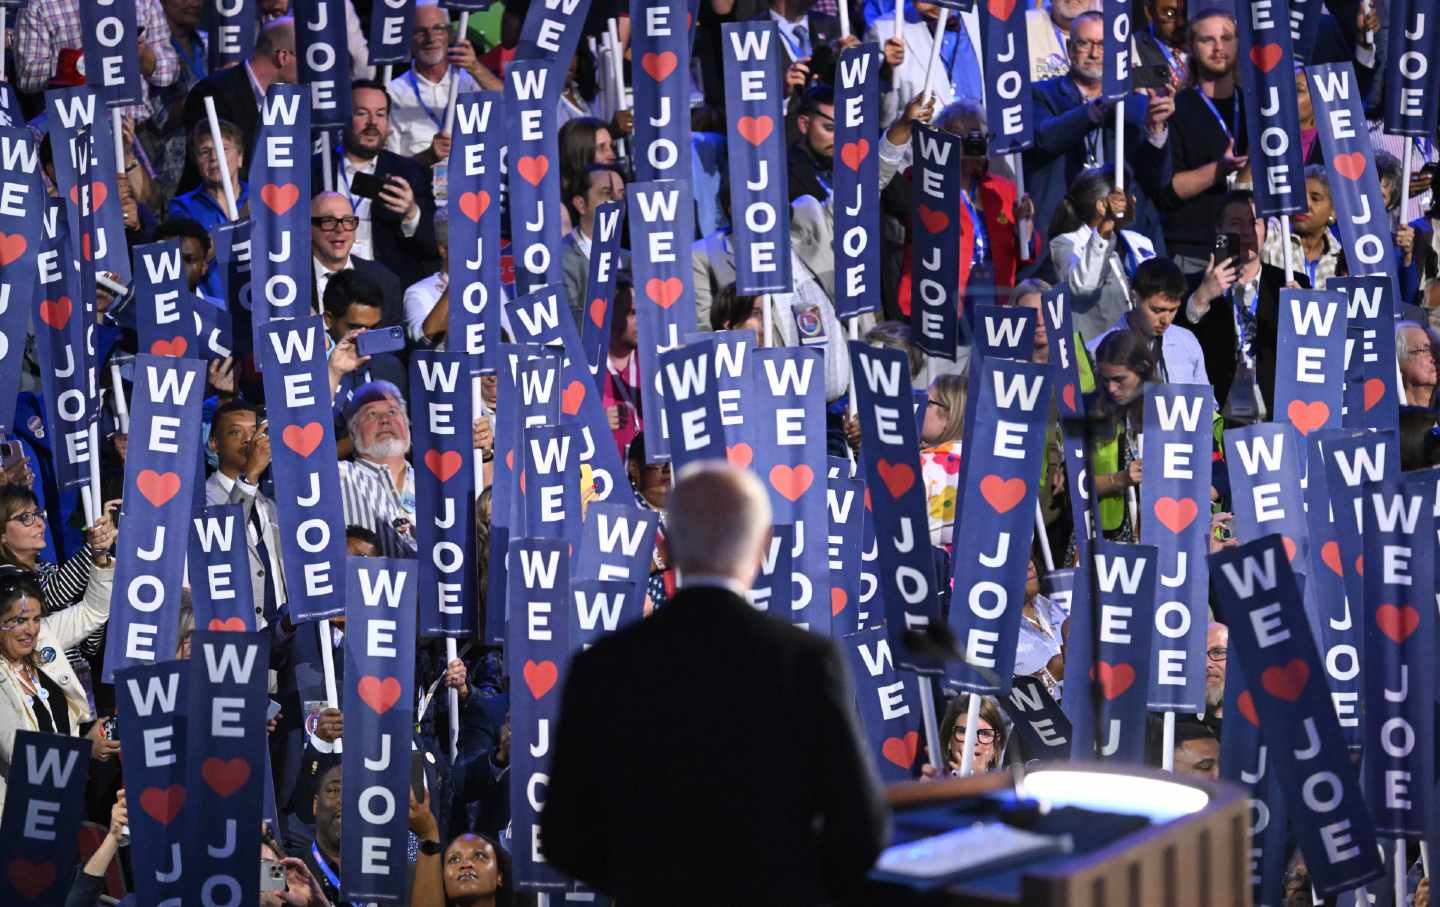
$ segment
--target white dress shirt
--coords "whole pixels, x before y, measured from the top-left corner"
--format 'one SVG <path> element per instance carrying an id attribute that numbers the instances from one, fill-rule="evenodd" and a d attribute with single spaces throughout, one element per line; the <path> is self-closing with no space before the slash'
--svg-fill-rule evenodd
<path id="1" fill-rule="evenodd" d="M 458 77 L 459 81 L 457 94 L 479 90 L 479 85 L 469 73 L 452 65 L 438 82 L 432 82 L 412 69 L 390 81 L 387 87 L 390 98 L 390 132 L 385 146 L 389 151 L 411 157 L 429 148 L 434 137 L 442 128 L 448 107 L 451 83 Z"/>
<path id="2" fill-rule="evenodd" d="M 378 158 L 373 158 L 358 164 L 352 161 L 345 154 L 339 154 L 337 188 L 349 197 L 354 213 L 359 219 L 351 254 L 370 260 L 375 260 L 373 240 L 372 199 L 351 195 L 350 186 L 356 173 L 361 172 L 374 175 Z M 420 221 L 420 212 L 417 205 L 412 213 L 401 221 L 401 233 L 408 238 L 414 236 Z"/>

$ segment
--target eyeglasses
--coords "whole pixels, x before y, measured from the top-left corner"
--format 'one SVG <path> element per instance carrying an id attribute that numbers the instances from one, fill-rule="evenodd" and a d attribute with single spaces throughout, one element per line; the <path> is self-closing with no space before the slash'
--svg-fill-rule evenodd
<path id="1" fill-rule="evenodd" d="M 1434 348 L 1428 345 L 1408 350 L 1407 355 L 1409 357 L 1420 355 L 1434 356 Z"/>
<path id="2" fill-rule="evenodd" d="M 216 159 L 217 155 L 213 145 L 199 146 L 195 151 L 195 155 L 198 161 L 207 161 Z M 228 154 L 232 154 L 236 153 L 236 149 L 227 143 L 223 148 Z"/>
<path id="3" fill-rule="evenodd" d="M 1103 41 L 1093 41 L 1072 39 L 1069 45 L 1082 54 L 1092 50 L 1099 50 L 1103 51 Z"/>
<path id="4" fill-rule="evenodd" d="M 1154 15 L 1160 19 L 1170 21 L 1180 20 L 1184 14 L 1177 8 L 1169 8 L 1163 11 L 1159 11 Z"/>
<path id="5" fill-rule="evenodd" d="M 312 225 L 317 226 L 324 232 L 333 232 L 341 228 L 346 232 L 354 232 L 358 227 L 360 219 L 354 215 L 345 217 L 325 216 L 311 218 Z"/>
<path id="6" fill-rule="evenodd" d="M 1219 662 L 1223 662 L 1227 660 L 1227 649 L 1223 647 L 1211 647 L 1206 652 L 1206 656 L 1210 661 Z"/>
<path id="7" fill-rule="evenodd" d="M 439 37 L 443 39 L 449 35 L 451 30 L 449 26 L 441 25 L 437 25 L 426 28 L 418 27 L 415 28 L 415 35 L 420 36 L 429 35 Z"/>
<path id="8" fill-rule="evenodd" d="M 998 739 L 998 733 L 995 729 L 989 728 L 979 728 L 976 732 L 976 740 L 983 743 L 992 744 Z M 961 724 L 956 724 L 953 734 L 956 739 L 963 739 L 965 735 L 966 726 Z"/>
<path id="9" fill-rule="evenodd" d="M 40 520 L 44 519 L 43 515 L 37 510 L 30 510 L 11 515 L 10 520 L 19 522 L 23 526 L 29 526 Z"/>

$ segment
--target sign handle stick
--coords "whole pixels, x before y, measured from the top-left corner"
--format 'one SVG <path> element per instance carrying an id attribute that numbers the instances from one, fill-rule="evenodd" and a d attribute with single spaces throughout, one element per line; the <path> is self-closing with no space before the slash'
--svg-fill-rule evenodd
<path id="1" fill-rule="evenodd" d="M 1399 207 L 1401 226 L 1408 223 L 1406 212 L 1410 206 L 1411 195 L 1410 190 L 1410 182 L 1412 177 L 1414 142 L 1410 137 L 1406 136 L 1402 158 L 1402 168 L 1401 195 Z"/>
<path id="2" fill-rule="evenodd" d="M 848 0 L 839 0 L 838 7 L 840 34 L 842 38 L 852 34 L 851 28 L 850 13 Z"/>
<path id="3" fill-rule="evenodd" d="M 974 756 L 982 698 L 980 694 L 972 692 L 969 695 L 968 707 L 960 770 L 961 777 L 967 777 L 974 773 Z"/>
<path id="4" fill-rule="evenodd" d="M 1293 279 L 1294 269 L 1294 256 L 1292 246 L 1291 219 L 1290 215 L 1286 214 L 1280 216 L 1286 283 Z"/>
<path id="5" fill-rule="evenodd" d="M 116 107 L 111 109 L 112 141 L 113 139 L 117 177 L 123 180 L 125 172 L 125 143 L 123 135 L 123 115 L 122 108 Z"/>
<path id="6" fill-rule="evenodd" d="M 84 490 L 89 492 L 87 500 L 83 502 L 87 513 L 87 524 L 93 526 L 102 514 L 103 501 L 101 496 L 100 453 L 98 442 L 98 419 L 89 423 L 88 432 L 88 440 L 90 448 L 90 471 L 88 484 Z"/>
<path id="7" fill-rule="evenodd" d="M 327 618 L 319 621 L 320 652 L 321 656 L 327 704 L 328 708 L 339 708 L 339 703 L 335 670 L 332 640 L 331 621 Z"/>
<path id="8" fill-rule="evenodd" d="M 1045 524 L 1043 513 L 1038 499 L 1035 505 L 1035 526 L 1036 536 L 1040 543 L 1043 558 L 1047 572 L 1052 572 L 1056 569 L 1053 553 Z"/>
<path id="9" fill-rule="evenodd" d="M 392 80 L 393 74 L 393 64 L 383 64 L 381 71 L 381 84 L 387 87 Z"/>
<path id="10" fill-rule="evenodd" d="M 459 691 L 451 687 L 447 692 L 448 706 L 450 726 L 449 731 L 449 750 L 452 764 L 458 760 L 459 712 Z M 450 662 L 458 658 L 458 645 L 456 639 L 448 636 L 445 641 L 447 668 Z"/>
<path id="11" fill-rule="evenodd" d="M 321 132 L 321 150 L 323 191 L 328 192 L 334 191 L 334 172 L 333 149 L 329 134 Z"/>
<path id="12" fill-rule="evenodd" d="M 1123 98 L 1115 104 L 1115 175 L 1114 180 L 1115 188 L 1123 191 L 1125 186 L 1125 143 L 1124 139 L 1125 113 L 1125 102 Z"/>
<path id="13" fill-rule="evenodd" d="M 849 413 L 852 418 L 856 418 L 858 414 L 858 397 L 853 369 L 850 376 L 849 393 Z M 847 320 L 848 340 L 855 341 L 860 340 L 859 329 L 859 316 Z"/>
<path id="14" fill-rule="evenodd" d="M 1428 846 L 1428 842 L 1422 840 L 1419 845 L 1422 865 L 1422 871 L 1425 878 L 1430 878 L 1430 858 Z"/>
<path id="15" fill-rule="evenodd" d="M 459 78 L 457 73 L 450 86 L 447 102 L 447 108 L 444 132 L 449 136 L 452 132 L 453 123 L 458 94 Z M 470 12 L 462 12 L 460 20 L 458 34 L 463 40 L 469 29 Z"/>
<path id="16" fill-rule="evenodd" d="M 940 739 L 936 707 L 931 679 L 929 675 L 916 673 L 923 724 L 927 746 L 932 763 L 936 766 L 937 771 L 943 772 L 944 755 L 940 747 Z"/>
<path id="17" fill-rule="evenodd" d="M 773 346 L 773 319 L 770 294 L 762 294 L 761 298 L 762 312 L 762 340 L 760 345 L 765 348 Z"/>
<path id="18" fill-rule="evenodd" d="M 109 366 L 113 393 L 115 397 L 117 419 L 121 432 L 128 435 L 129 429 L 129 415 L 128 402 L 125 397 L 119 364 L 112 360 Z"/>
<path id="19" fill-rule="evenodd" d="M 1164 711 L 1163 716 L 1162 741 L 1162 771 L 1174 773 L 1174 751 L 1176 715 L 1174 711 Z"/>
<path id="20" fill-rule="evenodd" d="M 904 4 L 904 0 L 894 0 L 894 30 L 893 37 L 898 40 L 903 41 L 904 37 L 903 35 L 905 23 Z M 936 34 L 944 34 L 937 31 Z"/>
<path id="21" fill-rule="evenodd" d="M 1017 202 L 1026 195 L 1023 155 L 1019 150 L 1009 155 L 1015 180 Z M 1019 219 L 1017 224 L 1019 244 L 1022 250 L 1029 248 L 1033 232 L 1033 218 L 1028 218 Z"/>
<path id="22" fill-rule="evenodd" d="M 1139 533 L 1138 514 L 1139 510 L 1137 493 L 1134 486 L 1127 486 L 1127 499 L 1132 532 L 1138 539 Z"/>
<path id="23" fill-rule="evenodd" d="M 204 101 L 210 134 L 220 170 L 229 219 L 234 221 L 239 219 L 238 205 L 227 158 L 224 153 L 224 146 L 219 125 L 219 121 L 213 97 L 207 96 Z M 327 154 L 326 163 L 326 173 L 329 171 Z M 324 147 L 328 150 L 329 145 L 327 140 Z M 123 160 L 117 164 L 123 168 Z"/>
<path id="24" fill-rule="evenodd" d="M 1394 903 L 1398 905 L 1406 904 L 1407 874 L 1406 855 L 1406 841 L 1402 836 L 1394 840 L 1393 864 L 1392 868 L 1395 897 Z"/>
<path id="25" fill-rule="evenodd" d="M 7 34 L 7 8 L 0 5 L 0 60 L 3 60 L 6 48 Z M 3 70 L 3 66 L 0 66 L 0 82 L 6 81 L 6 76 Z"/>
<path id="26" fill-rule="evenodd" d="M 937 40 L 932 43 L 932 48 L 926 71 L 923 94 L 933 97 L 933 87 L 942 45 L 942 41 Z M 948 6 L 941 6 L 935 27 L 935 35 L 944 35 L 950 10 Z"/>

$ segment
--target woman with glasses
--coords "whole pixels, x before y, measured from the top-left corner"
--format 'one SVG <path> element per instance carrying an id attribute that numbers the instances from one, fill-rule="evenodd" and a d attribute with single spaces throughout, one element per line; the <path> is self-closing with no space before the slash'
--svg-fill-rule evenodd
<path id="1" fill-rule="evenodd" d="M 956 374 L 940 375 L 930 386 L 920 434 L 920 464 L 927 495 L 931 545 L 948 549 L 951 545 L 956 515 L 966 400 L 966 378 Z"/>
<path id="2" fill-rule="evenodd" d="M 47 546 L 44 514 L 34 494 L 28 487 L 13 484 L 0 486 L 0 545 L 0 563 L 21 569 L 33 575 L 44 594 L 47 614 L 66 609 L 82 600 L 95 567 L 112 567 L 110 551 L 117 533 L 111 515 L 119 507 L 120 501 L 109 501 L 100 520 L 87 532 L 86 545 L 61 564 L 40 560 L 40 556 Z M 104 632 L 98 631 L 66 655 L 75 663 L 98 655 L 103 646 Z"/>
<path id="3" fill-rule="evenodd" d="M 1433 409 L 1435 405 L 1437 378 L 1436 348 L 1434 335 L 1418 322 L 1402 320 L 1395 325 L 1395 343 L 1397 364 L 1405 396 L 1404 405 Z"/>
<path id="4" fill-rule="evenodd" d="M 104 722 L 93 721 L 85 689 L 68 661 L 58 654 L 76 645 L 108 621 L 114 568 L 95 566 L 79 606 L 46 614 L 45 596 L 33 575 L 13 567 L 0 567 L 0 764 L 8 775 L 16 732 L 21 729 L 79 737 L 83 733 L 92 740 L 92 758 L 107 762 L 119 745 L 106 737 Z M 4 793 L 5 783 L 0 777 L 0 798 Z"/>
<path id="5" fill-rule="evenodd" d="M 998 706 L 993 698 L 983 697 L 980 709 L 973 760 L 973 770 L 976 775 L 1000 769 L 1006 741 L 1005 728 Z M 945 747 L 945 769 L 943 774 L 947 776 L 959 776 L 962 760 L 970 693 L 961 693 L 950 700 L 940 726 L 941 745 Z M 936 774 L 934 767 L 928 764 L 923 771 L 928 777 Z"/>

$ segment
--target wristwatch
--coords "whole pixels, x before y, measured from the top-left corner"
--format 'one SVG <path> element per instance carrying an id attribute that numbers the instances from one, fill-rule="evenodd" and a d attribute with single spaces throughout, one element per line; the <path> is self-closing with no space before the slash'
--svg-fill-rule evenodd
<path id="1" fill-rule="evenodd" d="M 442 844 L 438 841 L 432 841 L 423 839 L 419 841 L 418 849 L 421 854 L 432 856 L 437 856 L 442 854 L 444 849 Z"/>

